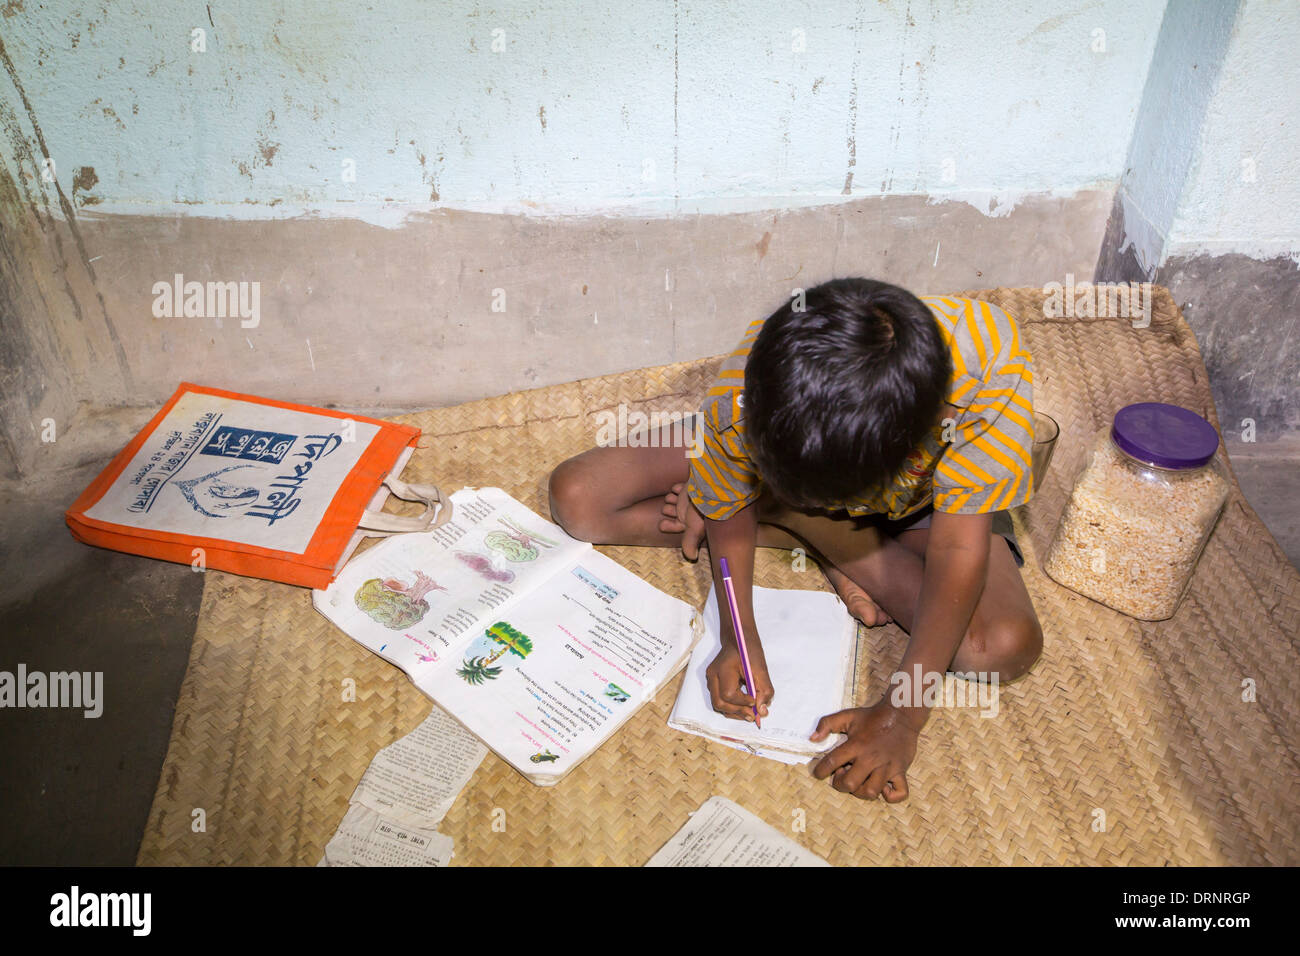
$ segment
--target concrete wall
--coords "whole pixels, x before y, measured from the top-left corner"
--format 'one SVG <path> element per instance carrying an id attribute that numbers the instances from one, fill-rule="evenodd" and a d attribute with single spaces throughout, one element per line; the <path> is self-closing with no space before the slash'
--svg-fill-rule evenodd
<path id="1" fill-rule="evenodd" d="M 1234 24 L 1224 60 L 1198 132 L 1196 158 L 1169 231 L 1168 255 L 1239 253 L 1262 259 L 1300 255 L 1300 79 L 1300 10 L 1291 0 L 1244 0 Z"/>
<path id="2" fill-rule="evenodd" d="M 1238 6 L 1237 0 L 1184 0 L 1169 5 L 1162 19 L 1116 198 L 1114 230 L 1103 253 L 1102 271 L 1118 273 L 1100 277 L 1121 280 L 1151 278 L 1161 262 L 1194 164 L 1203 146 L 1200 133 L 1226 55 Z"/>
<path id="3" fill-rule="evenodd" d="M 1029 192 L 1071 192 L 1115 181 L 1122 166 L 1164 3 L 1160 0 L 1098 0 L 1063 7 L 1059 2 L 727 0 L 609 4 L 580 0 L 438 3 L 398 0 L 383 3 L 132 0 L 36 3 L 16 0 L 3 8 L 6 46 L 67 187 L 79 168 L 94 168 L 77 201 L 111 211 L 186 205 L 185 214 L 265 215 L 264 204 L 350 214 L 349 206 L 383 203 L 426 209 L 429 202 L 496 208 L 606 212 L 630 204 L 669 211 L 720 211 L 732 200 L 766 208 L 845 195 L 991 193 L 1006 199 Z"/>
<path id="4" fill-rule="evenodd" d="M 1300 113 L 1295 106 L 1300 89 L 1300 62 L 1293 53 L 1300 42 L 1300 9 L 1290 0 L 1188 0 L 1170 5 L 1163 20 L 1139 110 L 1118 195 L 1125 225 L 1124 246 L 1132 248 L 1137 265 L 1149 274 L 1170 256 L 1240 254 L 1262 259 L 1296 255 L 1300 224 Z"/>
<path id="5" fill-rule="evenodd" d="M 1168 6 L 1098 271 L 1104 279 L 1152 279 L 1170 288 L 1198 337 L 1228 441 L 1273 441 L 1300 428 L 1300 207 L 1300 64 L 1294 54 L 1300 43 L 1300 8 L 1287 0 L 1243 0 L 1239 3 L 1185 2 Z"/>
<path id="6" fill-rule="evenodd" d="M 4 309 L 3 446 L 11 475 L 32 475 L 60 460 L 101 456 L 184 379 L 360 410 L 401 410 L 725 351 L 747 320 L 772 308 L 792 289 L 839 275 L 868 273 L 926 291 L 1057 281 L 1095 271 L 1118 185 L 1135 158 L 1166 155 L 1139 117 L 1178 113 L 1185 99 L 1170 78 L 1190 43 L 1225 51 L 1236 8 L 1110 0 L 1083 3 L 863 2 L 637 3 L 635 17 L 620 6 L 578 2 L 426 4 L 194 2 L 12 2 L 0 6 L 5 77 L 0 77 L 0 221 L 14 251 L 0 266 L 0 308 Z M 258 316 L 161 314 L 155 287 L 177 276 L 203 283 L 258 283 Z M 1200 115 L 1214 115 L 1218 86 L 1200 80 L 1205 107 L 1176 124 L 1183 184 L 1197 183 Z M 1171 217 L 1166 204 L 1157 218 L 1162 243 L 1195 216 Z M 56 447 L 37 440 L 47 417 L 61 430 Z M 1128 181 L 1135 196 L 1162 176 Z"/>
<path id="7" fill-rule="evenodd" d="M 1103 0 L 1062 9 L 1054 2 L 647 2 L 625 7 L 574 1 L 496 4 L 176 2 L 13 2 L 1 6 L 6 82 L 0 84 L 7 232 L 24 238 L 8 279 L 4 435 L 11 473 L 30 474 L 58 456 L 95 457 L 130 428 L 130 414 L 106 429 L 100 409 L 156 406 L 183 378 L 313 402 L 382 410 L 431 405 L 726 350 L 749 318 L 770 309 L 794 287 L 864 271 L 925 290 L 1043 282 L 1091 269 L 1129 138 L 1164 3 Z M 258 283 L 258 319 L 159 312 L 154 287 L 180 274 L 184 281 Z M 72 440 L 51 446 L 35 440 L 49 418 Z"/>
<path id="8" fill-rule="evenodd" d="M 1167 7 L 1120 186 L 1117 192 L 1096 272 L 1098 280 L 1151 280 L 1170 287 L 1198 338 L 1228 442 L 1271 442 L 1300 432 L 1300 273 L 1300 116 L 1295 109 L 1300 71 L 1293 52 L 1300 41 L 1300 9 L 1286 0 L 1243 0 L 1229 3 L 1188 0 Z"/>
<path id="9" fill-rule="evenodd" d="M 594 375 L 718 354 L 730 348 L 749 321 L 776 308 L 792 291 L 841 274 L 882 275 L 919 291 L 1036 284 L 1044 277 L 1090 271 L 1110 205 L 1110 193 L 1097 189 L 1066 198 L 1027 197 L 1008 215 L 991 217 L 963 202 L 933 203 L 926 197 L 898 196 L 858 199 L 828 207 L 676 218 L 545 218 L 443 209 L 391 229 L 351 219 L 242 220 L 188 217 L 114 216 L 78 222 L 86 253 L 67 264 L 70 273 L 96 269 L 83 320 L 66 308 L 46 330 L 58 336 L 48 364 L 64 373 L 73 369 L 71 388 L 16 391 L 7 419 L 27 472 L 39 469 L 41 460 L 69 452 L 65 444 L 41 445 L 20 401 L 58 418 L 62 431 L 105 437 L 75 454 L 91 458 L 126 440 L 121 430 L 102 432 L 102 422 L 66 429 L 67 401 L 157 407 L 182 379 L 375 413 L 439 405 Z M 156 281 L 170 285 L 177 272 L 186 279 L 260 282 L 257 322 L 237 316 L 154 316 Z"/>

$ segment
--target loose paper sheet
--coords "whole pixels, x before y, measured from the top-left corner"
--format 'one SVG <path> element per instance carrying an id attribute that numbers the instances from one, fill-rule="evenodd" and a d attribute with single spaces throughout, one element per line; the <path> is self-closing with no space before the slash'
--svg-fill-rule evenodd
<path id="1" fill-rule="evenodd" d="M 363 805 L 391 820 L 409 827 L 432 829 L 439 824 L 486 755 L 487 748 L 446 713 L 435 705 L 424 721 L 409 734 L 378 752 L 352 795 L 352 802 Z"/>
<path id="2" fill-rule="evenodd" d="M 359 804 L 352 804 L 334 836 L 325 847 L 324 856 L 317 866 L 447 866 L 452 856 L 453 840 L 449 837 L 431 830 L 402 826 Z"/>
<path id="3" fill-rule="evenodd" d="M 830 865 L 746 810 L 724 797 L 714 796 L 694 813 L 689 821 L 646 865 L 650 867 L 801 867 Z"/>

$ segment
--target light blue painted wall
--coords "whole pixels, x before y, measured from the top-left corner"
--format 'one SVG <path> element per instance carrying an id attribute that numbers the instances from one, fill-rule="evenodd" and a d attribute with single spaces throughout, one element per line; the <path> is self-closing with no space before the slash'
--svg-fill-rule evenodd
<path id="1" fill-rule="evenodd" d="M 1150 272 L 1173 256 L 1236 253 L 1262 258 L 1290 255 L 1300 261 L 1300 58 L 1300 5 L 1291 0 L 1181 0 L 1168 6 L 1144 91 L 1119 197 L 1124 209 L 1125 245 L 1131 245 L 1143 267 Z"/>
<path id="2" fill-rule="evenodd" d="M 1170 231 L 1168 254 L 1237 252 L 1258 257 L 1289 255 L 1300 261 L 1300 55 L 1300 6 L 1292 0 L 1245 0 L 1234 26 L 1223 67 L 1199 132 L 1197 155 Z"/>
<path id="3" fill-rule="evenodd" d="M 427 204 L 589 211 L 651 206 L 682 211 L 732 202 L 758 206 L 836 199 L 851 176 L 851 194 L 979 195 L 982 207 L 1000 210 L 1022 192 L 1063 192 L 1119 181 L 1164 6 L 1163 0 L 876 2 L 783 0 L 605 3 L 570 0 L 455 4 L 400 0 L 386 3 L 126 0 L 27 4 L 3 19 L 4 41 L 67 189 L 74 167 L 93 166 L 99 181 L 94 191 L 105 210 L 186 203 L 185 212 L 234 216 L 275 214 L 281 206 L 337 213 L 386 200 L 412 208 Z M 190 51 L 193 28 L 206 31 L 207 53 Z M 355 160 L 356 182 L 342 181 L 343 160 Z M 493 52 L 494 29 L 505 49 Z"/>
<path id="4" fill-rule="evenodd" d="M 1170 4 L 1160 27 L 1159 37 L 1143 93 L 1119 195 L 1123 209 L 1126 247 L 1131 245 L 1139 263 L 1149 274 L 1163 261 L 1170 232 L 1198 150 L 1200 132 L 1218 76 L 1226 57 L 1238 5 L 1237 0 L 1184 0 Z"/>

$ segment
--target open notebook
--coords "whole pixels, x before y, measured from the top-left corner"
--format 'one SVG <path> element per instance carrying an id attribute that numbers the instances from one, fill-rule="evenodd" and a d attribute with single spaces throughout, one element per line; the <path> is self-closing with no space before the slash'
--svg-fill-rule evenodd
<path id="1" fill-rule="evenodd" d="M 699 616 L 689 605 L 664 593 L 496 488 L 466 488 L 452 495 L 453 519 L 430 531 L 393 536 L 353 559 L 327 589 L 312 592 L 315 607 L 352 638 L 408 673 L 416 686 L 528 779 L 540 785 L 554 784 L 613 734 L 682 667 L 700 631 Z"/>
<path id="2" fill-rule="evenodd" d="M 831 749 L 844 738 L 836 733 L 816 744 L 808 739 L 821 717 L 852 706 L 858 626 L 836 595 L 820 591 L 752 588 L 756 623 L 775 693 L 761 730 L 749 722 L 728 718 L 713 710 L 705 673 L 721 646 L 719 611 L 716 589 L 711 591 L 703 613 L 705 635 L 696 646 L 687 667 L 687 673 L 669 720 L 670 726 L 760 754 L 793 763 Z"/>

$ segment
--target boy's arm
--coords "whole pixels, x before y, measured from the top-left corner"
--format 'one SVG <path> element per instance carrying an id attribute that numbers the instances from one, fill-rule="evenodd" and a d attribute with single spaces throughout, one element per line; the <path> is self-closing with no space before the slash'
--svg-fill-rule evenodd
<path id="1" fill-rule="evenodd" d="M 943 674 L 948 670 L 969 626 L 986 581 L 992 523 L 992 514 L 960 515 L 935 511 L 927 544 L 919 602 L 913 625 L 913 633 L 897 670 L 913 683 L 918 665 L 923 679 L 931 673 Z M 897 710 L 908 725 L 919 731 L 929 717 L 929 709 L 907 699 Z M 919 699 L 921 687 L 914 692 Z"/>
<path id="2" fill-rule="evenodd" d="M 752 720 L 752 709 L 757 697 L 760 715 L 765 715 L 773 693 L 754 617 L 752 596 L 754 559 L 757 541 L 757 509 L 752 503 L 731 517 L 719 520 L 704 518 L 714 585 L 718 597 L 722 650 L 709 667 L 707 679 L 715 710 L 729 717 Z M 744 680 L 720 567 L 722 556 L 728 559 L 734 591 L 756 687 L 746 693 L 741 686 Z"/>
<path id="3" fill-rule="evenodd" d="M 818 780 L 834 774 L 834 788 L 870 799 L 885 793 L 890 800 L 902 799 L 907 790 L 885 791 L 886 782 L 900 781 L 905 789 L 904 774 L 915 755 L 917 738 L 929 715 L 922 694 L 928 675 L 946 673 L 970 624 L 986 580 L 992 520 L 991 514 L 959 515 L 935 512 L 927 545 L 921 589 L 911 638 L 896 673 L 902 675 L 903 700 L 895 704 L 896 689 L 872 707 L 847 710 L 823 717 L 811 739 L 820 740 L 833 732 L 849 734 L 847 740 L 824 757 L 813 770 Z M 916 685 L 918 666 L 922 685 Z"/>

